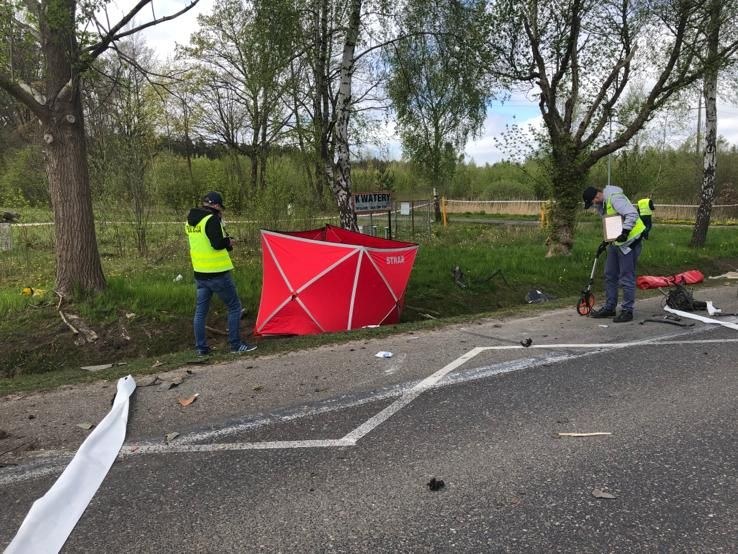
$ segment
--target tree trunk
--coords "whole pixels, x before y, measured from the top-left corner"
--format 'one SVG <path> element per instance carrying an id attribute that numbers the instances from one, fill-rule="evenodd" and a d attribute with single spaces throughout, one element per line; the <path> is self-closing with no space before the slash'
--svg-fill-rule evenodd
<path id="1" fill-rule="evenodd" d="M 70 61 L 80 58 L 74 31 L 76 4 L 74 0 L 64 0 L 58 5 L 54 20 L 41 19 L 40 24 L 46 69 L 46 94 L 48 111 L 42 122 L 45 142 L 46 166 L 55 224 L 56 290 L 65 296 L 77 290 L 94 291 L 105 289 L 106 284 L 99 255 L 94 224 L 79 77 L 76 67 Z"/>
<path id="2" fill-rule="evenodd" d="M 716 103 L 717 75 L 706 77 L 704 85 L 705 109 L 706 114 L 705 129 L 705 148 L 703 158 L 703 174 L 700 201 L 697 211 L 695 224 L 689 246 L 700 247 L 704 246 L 710 222 L 712 208 L 715 196 L 716 158 L 717 116 Z"/>
<path id="3" fill-rule="evenodd" d="M 700 203 L 697 211 L 695 224 L 690 242 L 690 247 L 700 247 L 704 246 L 710 222 L 711 212 L 715 195 L 716 158 L 717 140 L 717 115 L 716 100 L 718 73 L 718 68 L 714 61 L 718 51 L 721 9 L 719 0 L 711 0 L 710 7 L 711 12 L 708 41 L 709 54 L 712 61 L 705 73 L 703 90 L 705 102 L 705 148 L 703 158 L 703 175 L 701 189 Z"/>
<path id="4" fill-rule="evenodd" d="M 581 194 L 584 188 L 586 174 L 577 163 L 576 156 L 576 148 L 570 144 L 554 146 L 552 175 L 553 183 L 553 200 L 550 216 L 549 236 L 547 240 L 548 250 L 546 256 L 569 255 L 574 244 L 574 233 L 577 212 L 581 207 Z"/>
<path id="5" fill-rule="evenodd" d="M 324 192 L 326 184 L 332 182 L 333 171 L 327 167 L 332 164 L 332 157 L 329 144 L 331 129 L 330 120 L 331 107 L 330 98 L 330 82 L 328 77 L 329 47 L 330 34 L 328 29 L 329 11 L 328 0 L 316 0 L 314 12 L 315 16 L 313 24 L 315 33 L 314 37 L 315 59 L 313 66 L 313 73 L 315 84 L 315 92 L 313 98 L 313 126 L 315 161 L 315 184 L 314 193 L 316 204 L 320 207 L 324 207 Z"/>
<path id="6" fill-rule="evenodd" d="M 352 96 L 352 80 L 354 68 L 354 54 L 359 32 L 361 4 L 363 0 L 352 0 L 347 33 L 342 56 L 339 90 L 336 105 L 337 114 L 335 131 L 336 157 L 335 169 L 331 185 L 335 200 L 338 206 L 341 226 L 350 230 L 358 230 L 357 220 L 351 201 L 351 168 L 348 133 Z"/>
<path id="7" fill-rule="evenodd" d="M 71 102 L 56 102 L 52 107 L 51 121 L 44 125 L 44 132 L 47 173 L 55 223 L 56 290 L 66 296 L 78 289 L 87 291 L 105 289 L 106 283 L 100 260 L 94 224 L 81 103 L 77 87 L 73 87 Z"/>

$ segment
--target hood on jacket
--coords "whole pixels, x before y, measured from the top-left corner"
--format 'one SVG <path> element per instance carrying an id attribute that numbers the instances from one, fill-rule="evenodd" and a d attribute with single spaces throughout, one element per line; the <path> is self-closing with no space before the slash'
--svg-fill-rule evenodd
<path id="1" fill-rule="evenodd" d="M 188 225 L 192 226 L 196 226 L 203 219 L 207 216 L 216 213 L 216 211 L 201 207 L 195 207 L 190 210 L 187 220 Z"/>

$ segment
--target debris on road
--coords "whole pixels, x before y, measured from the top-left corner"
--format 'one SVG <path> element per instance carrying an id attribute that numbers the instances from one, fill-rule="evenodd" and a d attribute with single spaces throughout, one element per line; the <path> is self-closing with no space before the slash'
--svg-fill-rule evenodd
<path id="1" fill-rule="evenodd" d="M 520 341 L 520 344 L 524 347 L 530 347 L 532 343 L 533 342 L 531 338 L 527 338 L 525 339 Z"/>
<path id="2" fill-rule="evenodd" d="M 556 299 L 556 297 L 537 289 L 532 289 L 526 294 L 525 299 L 528 304 L 534 304 L 543 303 L 552 300 Z"/>
<path id="3" fill-rule="evenodd" d="M 428 488 L 432 491 L 438 491 L 444 488 L 445 484 L 443 480 L 437 479 L 434 476 L 427 484 Z"/>
<path id="4" fill-rule="evenodd" d="M 186 375 L 179 375 L 168 381 L 166 380 L 162 380 L 158 390 L 162 391 L 166 391 L 178 386 L 184 381 Z"/>
<path id="5" fill-rule="evenodd" d="M 180 436 L 180 433 L 176 432 L 171 432 L 165 435 L 165 441 L 168 443 Z"/>
<path id="6" fill-rule="evenodd" d="M 81 369 L 91 372 L 95 372 L 103 370 L 112 368 L 114 364 L 110 363 L 105 363 L 107 364 L 92 365 L 86 366 L 81 366 Z"/>
<path id="7" fill-rule="evenodd" d="M 376 354 L 375 353 L 375 357 L 382 358 L 390 358 L 393 356 L 392 352 L 385 351 L 381 351 Z"/>
<path id="8" fill-rule="evenodd" d="M 609 436 L 613 434 L 610 432 L 590 432 L 586 433 L 570 432 L 559 432 L 558 435 L 560 437 L 582 437 L 605 436 Z"/>
<path id="9" fill-rule="evenodd" d="M 146 387 L 154 385 L 161 384 L 161 380 L 158 376 L 154 375 L 155 376 L 149 376 L 141 377 L 137 382 L 137 387 Z"/>
<path id="10" fill-rule="evenodd" d="M 592 494 L 595 498 L 606 499 L 615 499 L 618 497 L 617 496 L 604 490 L 599 488 L 596 488 L 592 490 Z"/>
<path id="11" fill-rule="evenodd" d="M 93 428 L 94 426 L 93 424 L 86 422 L 78 424 L 76 426 L 84 430 L 89 430 Z"/>
<path id="12" fill-rule="evenodd" d="M 721 278 L 732 279 L 738 279 L 738 271 L 729 271 L 729 272 L 719 275 L 714 276 L 710 276 L 707 278 L 712 279 L 717 279 Z"/>
<path id="13" fill-rule="evenodd" d="M 664 323 L 678 326 L 683 327 L 691 327 L 695 325 L 694 322 L 687 323 L 685 322 L 681 322 L 682 318 L 671 314 L 667 314 L 660 318 L 653 317 L 651 318 L 646 318 L 638 324 L 643 325 L 647 322 L 651 322 Z"/>
<path id="14" fill-rule="evenodd" d="M 178 403 L 183 407 L 186 407 L 192 404 L 198 398 L 199 394 L 200 393 L 197 393 L 187 398 L 182 398 L 178 399 Z"/>

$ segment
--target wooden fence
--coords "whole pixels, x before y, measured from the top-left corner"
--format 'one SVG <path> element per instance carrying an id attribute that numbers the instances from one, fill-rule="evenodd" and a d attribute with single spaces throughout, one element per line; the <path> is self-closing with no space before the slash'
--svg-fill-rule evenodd
<path id="1" fill-rule="evenodd" d="M 545 202 L 541 201 L 514 200 L 482 201 L 454 200 L 446 200 L 446 207 L 447 213 L 475 213 L 513 215 L 532 215 L 539 216 Z M 654 220 L 668 221 L 691 222 L 695 221 L 698 206 L 683 204 L 657 204 L 653 216 Z M 738 204 L 718 204 L 713 206 L 711 213 L 711 221 L 726 222 L 738 222 Z"/>

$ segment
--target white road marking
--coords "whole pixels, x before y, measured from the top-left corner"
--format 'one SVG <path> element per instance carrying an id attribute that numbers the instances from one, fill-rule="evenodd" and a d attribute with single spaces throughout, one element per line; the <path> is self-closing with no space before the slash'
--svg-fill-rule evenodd
<path id="1" fill-rule="evenodd" d="M 508 345 L 476 347 L 453 361 L 423 380 L 410 384 L 406 384 L 362 398 L 298 411 L 286 416 L 268 417 L 215 430 L 189 434 L 169 444 L 147 443 L 124 445 L 121 450 L 121 457 L 150 454 L 187 453 L 229 451 L 348 447 L 355 446 L 358 440 L 386 421 L 424 392 L 430 389 L 537 367 L 597 354 L 603 351 L 638 346 L 667 346 L 738 342 L 738 339 L 711 339 L 669 340 L 679 334 L 669 336 L 622 343 L 531 344 L 528 348 L 521 345 Z M 359 406 L 397 396 L 401 396 L 397 400 L 340 439 L 259 442 L 194 444 L 198 442 L 234 434 L 274 423 L 299 419 Z M 46 452 L 30 466 L 10 468 L 0 472 L 0 486 L 60 472 L 73 455 L 70 451 L 59 450 Z M 501 350 L 520 350 L 524 349 L 588 349 L 588 352 L 576 354 L 558 354 L 539 358 L 533 357 L 510 361 L 474 368 L 453 378 L 449 374 L 483 352 Z"/>
<path id="2" fill-rule="evenodd" d="M 144 454 L 195 452 L 254 450 L 291 449 L 300 448 L 325 448 L 354 446 L 356 442 L 344 439 L 336 440 L 315 440 L 293 441 L 277 441 L 253 443 L 227 443 L 205 444 L 179 444 L 175 443 L 167 444 L 132 445 L 124 446 L 121 450 L 121 455 L 126 456 Z"/>
<path id="3" fill-rule="evenodd" d="M 448 373 L 462 365 L 486 349 L 482 347 L 476 347 L 465 354 L 461 356 L 419 383 L 407 392 L 399 399 L 348 434 L 343 439 L 357 441 L 415 399 L 420 394 L 434 385 Z"/>

